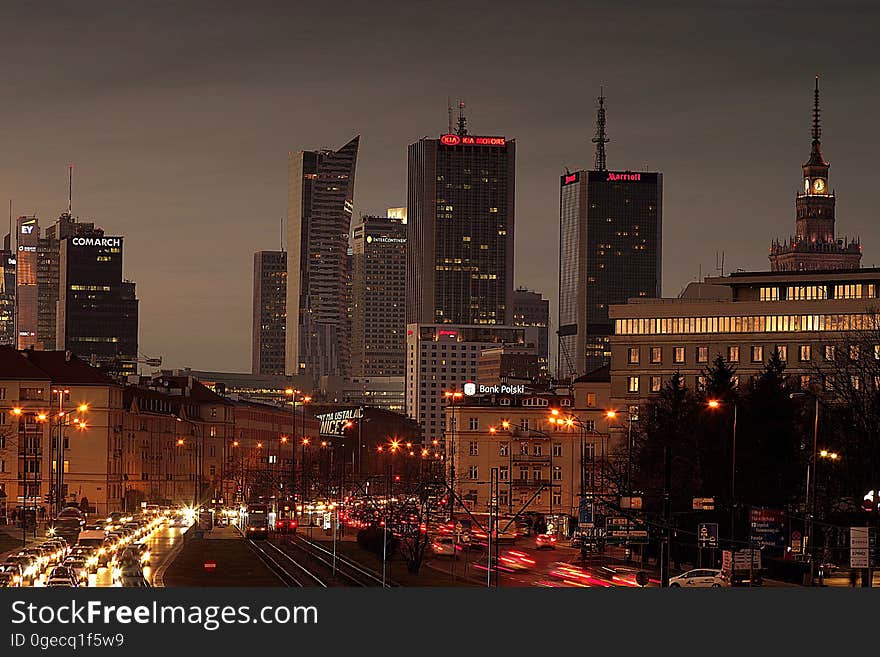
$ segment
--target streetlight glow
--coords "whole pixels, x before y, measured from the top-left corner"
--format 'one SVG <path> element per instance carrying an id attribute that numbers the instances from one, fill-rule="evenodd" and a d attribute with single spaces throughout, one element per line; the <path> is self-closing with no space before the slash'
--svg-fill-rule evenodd
<path id="1" fill-rule="evenodd" d="M 707 406 L 711 409 L 715 409 L 719 408 L 721 404 L 718 400 L 714 399 L 707 401 Z"/>

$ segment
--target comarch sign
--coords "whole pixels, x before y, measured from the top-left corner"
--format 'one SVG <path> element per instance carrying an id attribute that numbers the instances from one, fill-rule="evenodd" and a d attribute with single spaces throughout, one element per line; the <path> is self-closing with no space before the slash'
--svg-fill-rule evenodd
<path id="1" fill-rule="evenodd" d="M 345 432 L 345 425 L 350 421 L 362 419 L 365 410 L 361 407 L 316 415 L 320 422 L 320 436 L 343 436 Z"/>
<path id="2" fill-rule="evenodd" d="M 112 247 L 121 247 L 122 243 L 122 237 L 75 237 L 71 239 L 74 246 Z"/>

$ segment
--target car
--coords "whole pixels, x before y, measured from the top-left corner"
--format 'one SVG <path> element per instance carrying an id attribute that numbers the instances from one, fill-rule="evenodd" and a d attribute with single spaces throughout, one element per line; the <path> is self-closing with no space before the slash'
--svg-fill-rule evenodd
<path id="1" fill-rule="evenodd" d="M 80 581 L 88 581 L 89 571 L 86 559 L 79 557 L 67 557 L 62 564 L 64 566 L 73 571 Z"/>
<path id="2" fill-rule="evenodd" d="M 451 536 L 441 536 L 434 539 L 431 543 L 431 551 L 434 556 L 443 556 L 454 557 L 463 549 L 461 544 L 457 544 Z"/>
<path id="3" fill-rule="evenodd" d="M 150 565 L 150 552 L 147 545 L 144 543 L 137 543 L 128 546 L 123 549 L 120 559 L 121 562 L 125 562 L 129 560 L 134 561 L 143 565 Z"/>
<path id="4" fill-rule="evenodd" d="M 554 534 L 537 534 L 535 537 L 535 549 L 555 549 L 557 541 L 557 538 Z"/>
<path id="5" fill-rule="evenodd" d="M 148 587 L 149 585 L 144 576 L 142 567 L 139 563 L 131 561 L 123 562 L 120 568 L 114 570 L 113 581 L 121 587 Z"/>
<path id="6" fill-rule="evenodd" d="M 50 578 L 47 582 L 45 586 L 53 588 L 73 588 L 78 587 L 78 584 L 74 584 L 70 578 L 61 577 L 59 578 Z"/>
<path id="7" fill-rule="evenodd" d="M 679 588 L 683 587 L 696 588 L 719 588 L 729 586 L 729 582 L 720 569 L 711 569 L 700 568 L 690 570 L 670 579 L 669 584 L 670 588 Z"/>
<path id="8" fill-rule="evenodd" d="M 23 570 L 20 562 L 14 561 L 6 561 L 0 564 L 0 574 L 8 575 L 16 582 L 16 586 L 20 586 L 22 584 L 23 576 Z"/>
<path id="9" fill-rule="evenodd" d="M 70 582 L 71 586 L 79 586 L 80 579 L 77 573 L 71 568 L 64 566 L 56 566 L 49 572 L 48 582 L 59 579 L 65 578 Z"/>
<path id="10" fill-rule="evenodd" d="M 49 548 L 35 547 L 23 549 L 19 554 L 31 555 L 36 563 L 38 572 L 42 572 L 49 564 Z"/>
<path id="11" fill-rule="evenodd" d="M 96 573 L 99 565 L 99 560 L 97 550 L 93 548 L 84 546 L 74 546 L 68 558 L 84 559 L 85 565 L 89 573 Z"/>
<path id="12" fill-rule="evenodd" d="M 26 583 L 32 585 L 35 579 L 39 577 L 40 569 L 37 561 L 32 555 L 22 554 L 18 554 L 7 558 L 7 562 L 11 562 L 18 563 L 21 569 L 21 582 L 23 586 Z"/>
<path id="13" fill-rule="evenodd" d="M 15 588 L 20 587 L 20 579 L 15 576 L 10 572 L 0 572 L 0 588 Z"/>

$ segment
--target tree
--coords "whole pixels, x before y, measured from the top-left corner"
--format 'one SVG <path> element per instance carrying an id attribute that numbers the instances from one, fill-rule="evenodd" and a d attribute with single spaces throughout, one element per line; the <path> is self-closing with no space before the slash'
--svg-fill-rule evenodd
<path id="1" fill-rule="evenodd" d="M 712 363 L 704 369 L 704 375 L 706 380 L 704 393 L 707 399 L 713 399 L 725 403 L 730 403 L 736 399 L 737 380 L 735 367 L 724 358 L 721 354 L 717 354 Z"/>
<path id="2" fill-rule="evenodd" d="M 633 435 L 633 480 L 636 488 L 644 493 L 646 506 L 658 510 L 662 501 L 664 485 L 664 448 L 670 449 L 672 465 L 672 486 L 671 495 L 673 507 L 690 506 L 690 497 L 702 491 L 704 483 L 700 467 L 700 449 L 697 429 L 700 404 L 690 389 L 686 387 L 681 373 L 675 372 L 663 386 L 658 396 L 646 407 L 640 431 Z"/>
<path id="3" fill-rule="evenodd" d="M 803 434 L 799 426 L 796 401 L 790 396 L 794 389 L 789 376 L 785 374 L 786 365 L 775 348 L 761 374 L 749 382 L 739 418 L 739 432 L 736 457 L 738 474 L 737 499 L 746 504 L 762 506 L 786 506 L 802 498 L 804 465 Z"/>

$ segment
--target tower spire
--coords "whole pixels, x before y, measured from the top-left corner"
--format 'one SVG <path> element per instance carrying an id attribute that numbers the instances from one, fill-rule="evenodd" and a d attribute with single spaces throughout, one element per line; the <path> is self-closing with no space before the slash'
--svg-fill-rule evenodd
<path id="1" fill-rule="evenodd" d="M 812 140 L 814 145 L 819 144 L 821 135 L 820 112 L 820 106 L 819 77 L 818 73 L 815 78 L 814 103 L 813 113 L 812 134 Z"/>
<path id="2" fill-rule="evenodd" d="M 600 86 L 600 96 L 598 97 L 597 124 L 596 133 L 592 141 L 596 146 L 594 170 L 603 171 L 607 170 L 605 145 L 609 140 L 606 135 L 606 116 L 604 104 L 605 99 L 604 92 L 604 88 Z"/>
<path id="3" fill-rule="evenodd" d="M 460 137 L 467 134 L 467 120 L 464 113 L 465 105 L 464 101 L 460 99 L 459 104 L 459 111 L 457 133 Z"/>
<path id="4" fill-rule="evenodd" d="M 67 213 L 68 217 L 72 217 L 72 180 L 74 165 L 69 163 L 69 179 L 68 200 Z"/>

